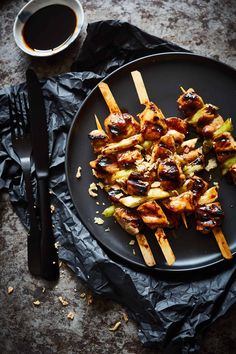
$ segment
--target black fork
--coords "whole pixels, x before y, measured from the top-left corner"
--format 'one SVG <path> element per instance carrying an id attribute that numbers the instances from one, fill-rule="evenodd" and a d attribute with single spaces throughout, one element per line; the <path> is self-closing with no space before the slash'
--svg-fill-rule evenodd
<path id="1" fill-rule="evenodd" d="M 29 271 L 34 275 L 41 275 L 41 256 L 40 258 L 41 250 L 41 233 L 36 215 L 31 177 L 31 159 L 32 149 L 30 135 L 29 131 L 28 110 L 27 100 L 25 94 L 19 95 L 12 94 L 9 97 L 10 129 L 11 129 L 12 145 L 15 152 L 18 155 L 24 178 L 25 183 L 26 197 L 28 205 L 30 229 L 27 241 L 28 265 Z"/>

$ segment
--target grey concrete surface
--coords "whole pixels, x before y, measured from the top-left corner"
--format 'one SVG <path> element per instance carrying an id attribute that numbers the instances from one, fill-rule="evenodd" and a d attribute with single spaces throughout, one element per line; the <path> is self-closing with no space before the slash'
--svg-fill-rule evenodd
<path id="1" fill-rule="evenodd" d="M 65 265 L 61 265 L 61 276 L 59 282 L 54 284 L 30 277 L 26 262 L 26 233 L 19 220 L 12 210 L 7 194 L 2 192 L 0 196 L 0 354 L 55 353 L 65 354 L 80 353 L 149 354 L 156 353 L 162 354 L 162 350 L 143 348 L 138 338 L 138 330 L 132 321 L 125 322 L 123 317 L 124 309 L 118 304 L 97 298 L 90 303 L 90 295 L 86 285 L 79 281 Z M 152 0 L 129 1 L 123 0 L 82 0 L 87 22 L 108 19 L 118 19 L 127 21 L 152 34 L 174 42 L 196 53 L 218 59 L 236 68 L 236 0 L 230 0 Z M 45 59 L 32 59 L 20 51 L 16 46 L 13 39 L 12 30 L 14 19 L 18 11 L 28 1 L 22 0 L 0 0 L 0 81 L 1 87 L 25 81 L 25 68 L 31 63 L 41 77 L 45 77 L 59 73 L 69 71 L 84 37 L 68 50 L 55 58 Z M 204 334 L 201 351 L 202 354 L 233 354 L 236 341 L 235 327 L 236 317 L 236 307 L 234 306 L 225 316 L 210 327 Z M 116 332 L 108 331 L 110 327 L 119 320 L 123 323 Z M 61 295 L 69 304 L 64 307 L 59 300 Z M 70 311 L 75 312 L 74 320 L 69 320 L 67 316 Z M 10 295 L 7 291 L 8 287 L 15 288 Z M 33 303 L 37 300 L 41 301 L 39 305 Z"/>

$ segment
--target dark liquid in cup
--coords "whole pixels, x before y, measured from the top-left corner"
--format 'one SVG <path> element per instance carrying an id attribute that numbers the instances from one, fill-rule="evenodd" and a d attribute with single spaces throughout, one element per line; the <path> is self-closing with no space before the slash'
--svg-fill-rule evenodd
<path id="1" fill-rule="evenodd" d="M 74 11 L 70 8 L 68 6 L 56 4 L 47 6 L 35 12 L 27 21 L 24 26 L 23 31 L 23 36 L 24 40 L 28 46 L 32 49 L 37 50 L 48 50 L 53 49 L 57 47 L 66 41 L 73 33 L 75 29 L 77 20 Z"/>

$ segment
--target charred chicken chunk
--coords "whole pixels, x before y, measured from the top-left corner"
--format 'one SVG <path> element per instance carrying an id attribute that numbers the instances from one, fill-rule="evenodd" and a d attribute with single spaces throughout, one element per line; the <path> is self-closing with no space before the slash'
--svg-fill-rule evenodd
<path id="1" fill-rule="evenodd" d="M 144 223 L 152 229 L 156 229 L 158 227 L 165 227 L 169 226 L 169 223 L 167 218 L 161 207 L 160 207 L 156 201 L 149 201 L 145 203 L 144 203 L 137 208 L 137 210 L 142 219 Z"/>
<path id="2" fill-rule="evenodd" d="M 224 215 L 221 206 L 219 202 L 215 202 L 213 203 L 197 206 L 195 211 L 196 225 L 196 229 L 201 232 L 203 233 L 207 233 L 217 226 L 221 225 Z"/>
<path id="3" fill-rule="evenodd" d="M 93 175 L 97 177 L 96 178 L 100 179 L 106 184 L 114 184 L 114 183 L 113 177 L 119 169 L 115 159 L 107 156 L 99 155 L 97 159 L 89 162 L 93 172 Z"/>
<path id="4" fill-rule="evenodd" d="M 193 116 L 188 117 L 188 123 L 195 125 L 199 128 L 199 132 L 200 131 L 202 127 L 211 123 L 218 115 L 218 107 L 215 106 L 211 104 L 205 104 L 204 106 L 192 115 Z"/>
<path id="5" fill-rule="evenodd" d="M 203 107 L 204 103 L 201 97 L 195 92 L 193 88 L 190 88 L 180 96 L 177 101 L 179 110 L 187 117 L 191 116 L 198 110 Z"/>
<path id="6" fill-rule="evenodd" d="M 198 128 L 197 127 L 197 132 L 203 136 L 203 137 L 208 138 L 208 139 L 213 137 L 214 133 L 217 129 L 221 127 L 224 122 L 223 118 L 219 115 L 217 117 L 213 119 L 211 123 L 206 125 L 200 129 Z"/>
<path id="7" fill-rule="evenodd" d="M 175 189 L 181 186 L 185 180 L 185 176 L 182 171 L 181 167 L 179 165 L 175 160 L 170 158 L 160 162 L 158 166 L 157 173 L 159 180 L 161 183 L 161 187 L 165 190 L 170 190 Z"/>
<path id="8" fill-rule="evenodd" d="M 138 115 L 140 122 L 140 130 L 145 140 L 157 140 L 163 135 L 167 132 L 167 126 L 163 114 L 159 108 L 153 103 L 149 102 L 146 106 L 145 110 L 140 114 Z"/>
<path id="9" fill-rule="evenodd" d="M 201 149 L 197 149 L 193 150 L 187 153 L 181 155 L 182 159 L 183 157 L 184 163 L 190 163 L 197 159 L 198 157 L 202 155 L 202 153 Z"/>
<path id="10" fill-rule="evenodd" d="M 188 212 L 192 212 L 194 211 L 193 194 L 191 191 L 187 191 L 177 196 L 168 198 L 168 199 L 163 200 L 163 203 L 166 208 L 173 212 L 177 213 Z"/>
<path id="11" fill-rule="evenodd" d="M 113 214 L 116 220 L 125 231 L 132 235 L 137 235 L 140 231 L 143 225 L 142 220 L 138 214 L 135 210 L 131 210 L 127 208 L 121 207 L 117 207 L 115 210 L 114 214 Z"/>
<path id="12" fill-rule="evenodd" d="M 135 149 L 131 150 L 128 150 L 117 154 L 117 161 L 120 166 L 124 168 L 128 168 L 134 166 L 137 162 L 138 161 L 142 161 L 143 159 L 143 157 L 139 150 Z"/>
<path id="13" fill-rule="evenodd" d="M 109 142 L 109 138 L 108 137 L 105 133 L 104 131 L 96 129 L 96 130 L 91 131 L 88 136 L 91 142 L 92 147 L 95 153 L 98 154 L 100 153 L 102 148 Z"/>
<path id="14" fill-rule="evenodd" d="M 133 116 L 127 113 L 123 113 L 115 112 L 117 113 L 112 113 L 105 119 L 104 124 L 106 132 L 111 141 L 116 142 L 117 142 L 123 139 L 139 133 L 140 129 L 139 123 L 135 120 Z"/>
<path id="15" fill-rule="evenodd" d="M 185 135 L 184 134 L 177 131 L 178 130 L 171 129 L 167 131 L 166 135 L 168 135 L 172 137 L 173 137 L 174 140 L 176 144 L 180 144 L 184 141 L 185 137 Z"/>
<path id="16" fill-rule="evenodd" d="M 113 185 L 113 186 L 106 188 L 107 193 L 110 200 L 115 203 L 119 202 L 120 199 L 125 196 L 125 194 L 119 185 Z"/>
<path id="17" fill-rule="evenodd" d="M 159 159 L 163 160 L 172 156 L 172 152 L 170 150 L 163 147 L 158 144 L 160 143 L 155 143 L 153 147 L 151 157 L 151 161 L 154 162 L 158 160 Z"/>
<path id="18" fill-rule="evenodd" d="M 185 135 L 187 134 L 187 122 L 180 118 L 176 117 L 168 117 L 170 118 L 166 118 L 166 123 L 169 131 L 170 130 L 175 130 Z"/>
<path id="19" fill-rule="evenodd" d="M 101 175 L 104 174 L 110 173 L 110 174 L 114 173 L 119 170 L 116 160 L 113 157 L 109 156 L 100 155 L 97 159 L 90 162 L 90 166 Z"/>
<path id="20" fill-rule="evenodd" d="M 214 143 L 213 143 L 217 157 L 218 161 L 221 163 L 222 163 L 230 157 L 236 155 L 236 143 L 233 137 L 230 132 L 226 132 L 218 136 L 214 139 Z"/>
<path id="21" fill-rule="evenodd" d="M 197 201 L 201 196 L 201 195 L 205 193 L 208 187 L 208 183 L 200 177 L 198 176 L 194 176 L 189 180 L 188 189 L 192 191 L 194 197 Z"/>
<path id="22" fill-rule="evenodd" d="M 175 141 L 173 137 L 170 135 L 164 135 L 160 138 L 159 142 L 159 146 L 161 147 L 169 150 L 173 153 L 174 153 L 176 149 L 175 145 Z"/>
<path id="23" fill-rule="evenodd" d="M 137 195 L 141 196 L 143 195 L 147 195 L 153 181 L 153 175 L 151 172 L 147 171 L 144 173 L 136 171 L 135 172 L 131 172 L 128 178 L 127 183 L 127 193 L 130 195 Z"/>

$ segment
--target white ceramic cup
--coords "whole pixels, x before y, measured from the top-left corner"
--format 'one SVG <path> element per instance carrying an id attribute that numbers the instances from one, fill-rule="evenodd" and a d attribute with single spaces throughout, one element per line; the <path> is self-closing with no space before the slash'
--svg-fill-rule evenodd
<path id="1" fill-rule="evenodd" d="M 46 57 L 51 56 L 60 52 L 67 48 L 71 44 L 76 40 L 80 33 L 84 23 L 84 12 L 81 3 L 77 0 L 31 0 L 23 7 L 17 15 L 14 24 L 13 29 L 13 33 L 15 41 L 19 48 L 29 55 L 37 57 Z M 23 30 L 24 26 L 29 18 L 37 11 L 47 6 L 56 4 L 59 5 L 63 5 L 67 6 L 73 10 L 76 16 L 76 25 L 73 34 L 65 41 L 60 45 L 55 48 L 47 50 L 35 50 L 29 47 L 26 43 L 23 37 Z"/>

